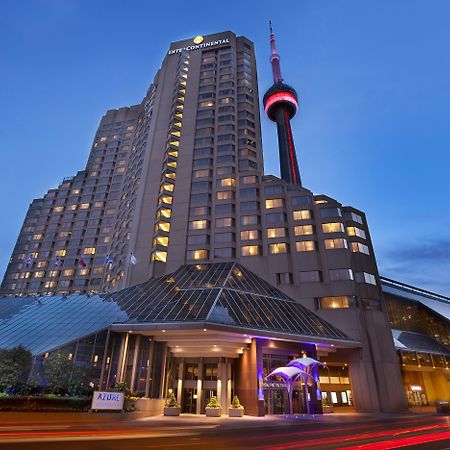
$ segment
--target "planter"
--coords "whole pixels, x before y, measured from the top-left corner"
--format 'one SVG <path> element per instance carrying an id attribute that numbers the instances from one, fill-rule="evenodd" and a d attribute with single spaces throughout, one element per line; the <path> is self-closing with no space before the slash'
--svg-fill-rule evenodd
<path id="1" fill-rule="evenodd" d="M 228 413 L 229 417 L 243 417 L 244 413 L 244 408 L 242 407 L 240 408 L 230 408 L 228 409 Z"/>
<path id="2" fill-rule="evenodd" d="M 206 416 L 209 417 L 220 417 L 221 415 L 221 408 L 210 408 L 206 407 L 205 410 Z"/>
<path id="3" fill-rule="evenodd" d="M 334 410 L 333 406 L 322 406 L 324 415 L 326 413 L 333 413 L 334 411 Z"/>
<path id="4" fill-rule="evenodd" d="M 181 408 L 179 407 L 164 407 L 164 416 L 179 416 L 181 411 Z"/>

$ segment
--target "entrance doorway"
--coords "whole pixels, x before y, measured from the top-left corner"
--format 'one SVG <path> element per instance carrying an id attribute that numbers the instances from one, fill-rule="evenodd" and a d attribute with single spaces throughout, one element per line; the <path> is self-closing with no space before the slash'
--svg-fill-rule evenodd
<path id="1" fill-rule="evenodd" d="M 182 411 L 183 413 L 187 413 L 196 414 L 197 400 L 197 389 L 191 388 L 185 388 L 183 391 L 182 407 Z"/>

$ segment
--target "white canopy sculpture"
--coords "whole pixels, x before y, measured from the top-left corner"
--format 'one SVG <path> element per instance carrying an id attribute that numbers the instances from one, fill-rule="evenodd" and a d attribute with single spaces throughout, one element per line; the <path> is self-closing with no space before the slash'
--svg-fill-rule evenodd
<path id="1" fill-rule="evenodd" d="M 293 415 L 293 405 L 292 398 L 294 387 L 300 377 L 305 386 L 307 386 L 308 381 L 312 382 L 316 381 L 312 373 L 315 368 L 319 365 L 326 367 L 323 363 L 312 358 L 306 357 L 302 358 L 298 358 L 291 361 L 286 366 L 277 368 L 270 373 L 266 378 L 273 376 L 278 376 L 283 379 L 287 390 L 288 391 L 290 414 Z M 305 399 L 307 414 L 310 414 L 309 402 L 307 396 L 307 389 L 305 389 Z"/>

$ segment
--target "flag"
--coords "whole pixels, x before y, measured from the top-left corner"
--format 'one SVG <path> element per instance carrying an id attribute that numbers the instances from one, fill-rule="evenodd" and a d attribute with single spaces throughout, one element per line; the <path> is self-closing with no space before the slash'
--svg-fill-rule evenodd
<path id="1" fill-rule="evenodd" d="M 55 267 L 59 267 L 62 266 L 63 261 L 59 258 L 57 258 L 54 264 Z"/>
<path id="2" fill-rule="evenodd" d="M 28 258 L 26 260 L 26 265 L 27 267 L 31 266 L 32 262 L 32 255 L 28 255 Z"/>
<path id="3" fill-rule="evenodd" d="M 133 254 L 134 253 L 131 253 L 130 258 L 130 260 L 131 264 L 135 265 L 137 263 L 137 259 L 136 258 Z"/>
<path id="4" fill-rule="evenodd" d="M 105 255 L 104 265 L 112 264 L 113 263 L 113 259 L 108 255 L 106 257 Z"/>
<path id="5" fill-rule="evenodd" d="M 79 258 L 78 260 L 78 264 L 82 267 L 84 267 L 82 268 L 86 267 L 86 264 L 82 258 Z"/>

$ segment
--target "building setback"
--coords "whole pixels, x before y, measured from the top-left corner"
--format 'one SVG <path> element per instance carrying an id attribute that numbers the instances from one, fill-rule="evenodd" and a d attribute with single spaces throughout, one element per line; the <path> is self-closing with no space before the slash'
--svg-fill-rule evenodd
<path id="1" fill-rule="evenodd" d="M 407 407 L 398 359 L 393 343 L 367 220 L 363 212 L 325 195 L 316 195 L 302 185 L 289 122 L 295 114 L 297 99 L 296 91 L 282 81 L 273 33 L 271 37 L 274 84 L 263 98 L 266 111 L 277 124 L 280 150 L 281 178 L 264 174 L 256 64 L 253 43 L 245 37 L 236 37 L 231 31 L 173 42 L 141 104 L 107 112 L 98 128 L 86 169 L 31 204 L 2 284 L 2 295 L 56 295 L 117 292 L 175 272 L 186 264 L 238 263 L 342 332 L 355 345 L 330 347 L 326 353 L 327 364 L 345 372 L 345 376 L 332 377 L 345 395 L 361 411 L 398 411 Z M 280 362 L 293 352 L 291 345 L 286 353 L 278 346 Z M 127 332 L 117 327 L 113 331 L 128 341 Z M 158 395 L 165 396 L 164 383 Z M 264 409 L 260 406 L 253 411 L 259 414 Z M 258 380 L 251 380 L 256 389 Z"/>

